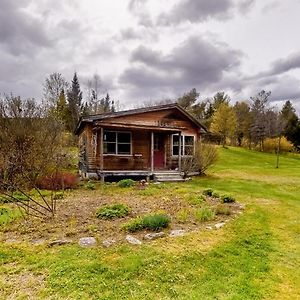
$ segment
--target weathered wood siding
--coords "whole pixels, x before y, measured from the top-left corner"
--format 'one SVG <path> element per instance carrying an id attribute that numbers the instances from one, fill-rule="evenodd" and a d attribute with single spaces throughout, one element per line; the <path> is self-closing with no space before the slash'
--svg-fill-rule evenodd
<path id="1" fill-rule="evenodd" d="M 183 135 L 195 135 L 195 140 L 199 140 L 199 128 L 189 119 L 175 109 L 169 109 L 160 111 L 148 112 L 132 115 L 104 119 L 95 122 L 94 128 L 92 124 L 86 124 L 79 135 L 80 155 L 80 168 L 84 171 L 93 171 L 100 170 L 101 164 L 101 157 L 100 152 L 102 142 L 99 128 L 101 127 L 101 124 L 123 124 L 142 126 L 155 126 L 156 130 L 169 128 L 180 128 Z M 150 170 L 151 166 L 151 131 L 141 129 L 133 130 L 115 129 L 110 129 L 102 125 L 104 129 L 115 131 L 130 131 L 132 134 L 132 155 L 103 155 L 103 170 Z M 172 157 L 171 140 L 172 133 L 168 132 L 164 132 L 165 148 L 165 155 L 166 167 L 169 169 L 175 169 L 178 165 L 178 157 Z"/>

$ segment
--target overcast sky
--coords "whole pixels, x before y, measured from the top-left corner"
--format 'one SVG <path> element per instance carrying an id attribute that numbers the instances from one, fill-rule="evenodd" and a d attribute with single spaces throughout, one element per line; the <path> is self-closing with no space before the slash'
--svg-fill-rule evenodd
<path id="1" fill-rule="evenodd" d="M 75 70 L 78 74 L 83 91 L 88 79 L 96 73 L 100 75 L 102 92 L 108 92 L 125 107 L 131 107 L 145 101 L 175 98 L 195 87 L 203 98 L 210 96 L 219 91 L 224 91 L 230 95 L 233 101 L 248 99 L 263 89 L 272 91 L 272 101 L 292 100 L 300 112 L 300 31 L 299 22 L 300 0 L 266 0 L 262 1 L 246 0 L 90 0 L 0 0 L 0 92 L 42 99 L 42 84 L 48 75 L 54 72 L 60 72 L 67 80 L 71 80 Z"/>

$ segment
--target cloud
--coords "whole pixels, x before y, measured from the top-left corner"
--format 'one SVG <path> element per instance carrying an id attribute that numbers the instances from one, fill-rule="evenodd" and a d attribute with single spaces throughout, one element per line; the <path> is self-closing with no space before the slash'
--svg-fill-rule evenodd
<path id="1" fill-rule="evenodd" d="M 175 48 L 168 54 L 141 46 L 134 50 L 131 57 L 131 66 L 127 68 L 119 78 L 119 82 L 128 86 L 132 89 L 133 93 L 139 90 L 144 91 L 148 89 L 152 92 L 156 90 L 158 93 L 161 88 L 165 91 L 170 91 L 170 93 L 180 93 L 193 87 L 204 88 L 208 85 L 221 81 L 223 77 L 224 72 L 236 69 L 240 64 L 242 53 L 232 49 L 224 43 L 213 41 L 209 41 L 201 37 L 195 36 L 187 39 L 186 41 Z"/>
<path id="2" fill-rule="evenodd" d="M 52 45 L 52 41 L 49 38 L 44 29 L 42 20 L 28 13 L 26 10 L 31 1 L 20 1 L 1 0 L 0 5 L 0 46 L 1 46 L 7 49 L 14 55 L 19 55 L 24 54 L 28 55 L 33 54 L 34 51 L 41 47 L 48 47 Z"/>
<path id="3" fill-rule="evenodd" d="M 181 0 L 178 4 L 173 7 L 170 12 L 160 14 L 157 21 L 158 24 L 166 26 L 178 24 L 187 21 L 193 23 L 199 23 L 204 22 L 210 19 L 226 20 L 234 16 L 235 9 L 241 13 L 247 13 L 253 5 L 256 0 L 235 0 L 237 1 L 231 0 Z"/>

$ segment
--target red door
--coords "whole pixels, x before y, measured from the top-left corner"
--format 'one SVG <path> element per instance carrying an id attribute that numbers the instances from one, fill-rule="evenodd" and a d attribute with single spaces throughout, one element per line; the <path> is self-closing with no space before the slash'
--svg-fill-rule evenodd
<path id="1" fill-rule="evenodd" d="M 154 169 L 163 169 L 165 164 L 165 153 L 164 140 L 164 136 L 160 134 L 154 134 Z"/>

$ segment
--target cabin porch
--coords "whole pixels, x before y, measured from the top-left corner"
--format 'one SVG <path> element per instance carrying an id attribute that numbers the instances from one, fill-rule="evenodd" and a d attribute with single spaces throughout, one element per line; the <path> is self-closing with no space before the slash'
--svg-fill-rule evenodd
<path id="1" fill-rule="evenodd" d="M 90 139 L 92 141 L 91 150 L 87 154 L 87 147 L 83 144 L 83 149 L 80 160 L 80 172 L 83 178 L 96 178 L 104 180 L 108 177 L 138 177 L 153 178 L 159 180 L 164 178 L 169 179 L 181 179 L 181 162 L 182 158 L 179 150 L 181 147 L 181 128 L 147 128 L 141 125 L 137 127 L 131 128 L 132 126 L 123 127 L 118 124 L 107 124 L 104 126 L 93 127 Z M 176 139 L 176 145 L 174 145 L 174 140 L 173 135 L 179 136 Z M 174 156 L 173 147 L 179 151 Z"/>

